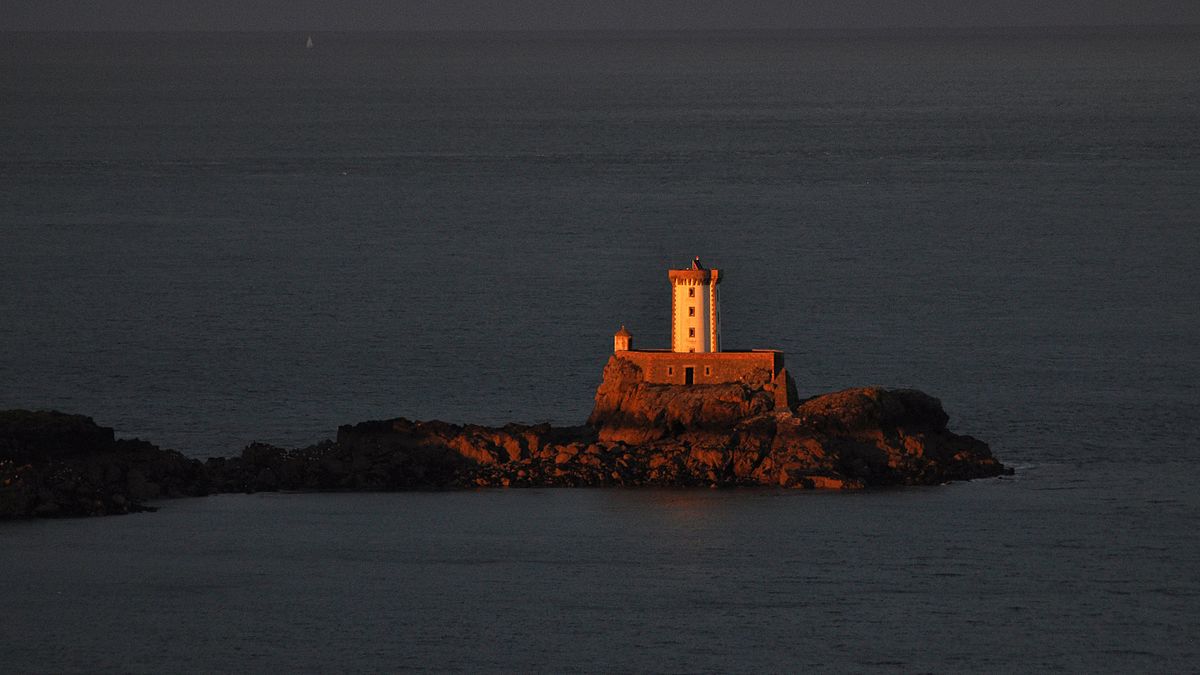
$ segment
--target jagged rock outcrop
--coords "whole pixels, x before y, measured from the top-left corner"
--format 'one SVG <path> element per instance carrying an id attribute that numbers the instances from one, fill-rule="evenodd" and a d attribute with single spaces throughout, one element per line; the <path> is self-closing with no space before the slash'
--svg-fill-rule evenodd
<path id="1" fill-rule="evenodd" d="M 339 427 L 336 439 L 298 450 L 253 443 L 238 456 L 198 462 L 139 440 L 114 440 L 112 429 L 97 426 L 90 418 L 53 412 L 0 411 L 0 516 L 109 514 L 140 510 L 145 500 L 171 496 L 274 490 L 368 491 L 503 486 L 763 486 L 848 489 L 892 485 L 924 485 L 998 475 L 1006 471 L 982 441 L 947 430 L 947 416 L 938 400 L 919 391 L 858 388 L 817 396 L 787 408 L 779 402 L 796 401 L 792 383 L 784 376 L 720 385 L 660 385 L 643 383 L 636 366 L 614 355 L 606 367 L 587 426 L 511 425 L 496 427 L 413 421 L 402 418 Z"/>
<path id="2" fill-rule="evenodd" d="M 742 486 L 765 485 L 798 488 L 857 488 L 888 485 L 922 485 L 997 475 L 1005 471 L 984 442 L 950 432 L 940 401 L 918 391 L 860 388 L 814 397 L 792 408 L 779 409 L 771 382 L 681 386 L 645 384 L 634 364 L 614 356 L 607 365 L 588 426 L 568 428 L 514 425 L 497 428 L 395 419 L 340 427 L 336 442 L 298 451 L 250 446 L 239 460 L 219 460 L 224 489 L 394 489 L 487 486 Z"/>
<path id="3" fill-rule="evenodd" d="M 776 386 L 788 386 L 788 400 L 796 400 L 793 381 L 783 373 L 784 383 L 752 382 L 684 387 L 645 383 L 636 365 L 615 355 L 607 363 L 589 421 L 601 441 L 636 442 L 643 453 L 671 458 L 689 456 L 702 462 L 666 462 L 684 473 L 700 469 L 717 475 L 716 484 L 766 484 L 790 487 L 830 487 L 853 488 L 871 485 L 924 484 L 996 475 L 1005 471 L 985 443 L 947 430 L 948 417 L 937 399 L 914 390 L 852 389 L 815 397 L 790 408 L 779 408 Z"/>
<path id="4" fill-rule="evenodd" d="M 631 361 L 613 355 L 604 369 L 601 383 L 596 390 L 594 407 L 587 424 L 597 429 L 602 441 L 642 444 L 679 435 L 685 431 L 708 430 L 718 433 L 728 432 L 742 420 L 771 412 L 775 407 L 775 397 L 769 371 L 757 381 L 685 386 L 643 383 L 641 368 Z"/>
<path id="5" fill-rule="evenodd" d="M 200 495 L 207 493 L 207 475 L 200 462 L 136 439 L 115 439 L 113 429 L 97 425 L 91 418 L 55 412 L 0 411 L 0 517 L 105 515 L 145 510 L 144 501 L 167 497 Z"/>

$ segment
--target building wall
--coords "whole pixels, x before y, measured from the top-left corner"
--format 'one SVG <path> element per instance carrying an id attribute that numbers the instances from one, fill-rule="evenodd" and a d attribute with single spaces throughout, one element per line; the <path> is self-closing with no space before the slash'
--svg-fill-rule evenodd
<path id="1" fill-rule="evenodd" d="M 644 382 L 660 384 L 686 384 L 686 368 L 693 367 L 693 384 L 714 384 L 744 381 L 751 383 L 763 383 L 772 381 L 784 368 L 784 354 L 778 351 L 768 350 L 687 353 L 662 350 L 619 351 L 616 356 L 632 361 L 642 369 Z"/>
<path id="2" fill-rule="evenodd" d="M 714 281 L 709 287 L 710 291 L 709 300 L 709 321 L 710 325 L 709 334 L 709 347 L 708 351 L 715 352 L 721 351 L 720 342 L 720 310 L 718 276 L 717 278 L 718 271 L 714 270 Z"/>
<path id="3" fill-rule="evenodd" d="M 709 317 L 710 304 L 709 293 L 710 285 L 699 282 L 672 280 L 672 350 L 676 352 L 692 352 L 701 353 L 709 351 L 710 322 Z M 694 296 L 689 296 L 689 291 L 694 291 Z"/>

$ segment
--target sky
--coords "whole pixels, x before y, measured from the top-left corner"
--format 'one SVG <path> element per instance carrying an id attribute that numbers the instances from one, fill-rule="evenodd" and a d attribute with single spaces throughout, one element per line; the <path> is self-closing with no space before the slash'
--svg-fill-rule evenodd
<path id="1" fill-rule="evenodd" d="M 833 28 L 1148 25 L 1200 25 L 1200 0 L 613 0 L 0 0 L 0 30 L 297 30 L 301 31 L 374 30 L 492 30 Z"/>

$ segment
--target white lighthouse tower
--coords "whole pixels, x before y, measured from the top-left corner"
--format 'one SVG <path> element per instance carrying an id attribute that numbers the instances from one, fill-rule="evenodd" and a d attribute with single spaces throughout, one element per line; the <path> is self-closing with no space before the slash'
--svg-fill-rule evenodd
<path id="1" fill-rule="evenodd" d="M 689 269 L 668 271 L 672 289 L 672 337 L 671 348 L 673 352 L 720 352 L 720 313 L 718 287 L 721 277 L 718 269 L 705 269 L 697 256 Z"/>

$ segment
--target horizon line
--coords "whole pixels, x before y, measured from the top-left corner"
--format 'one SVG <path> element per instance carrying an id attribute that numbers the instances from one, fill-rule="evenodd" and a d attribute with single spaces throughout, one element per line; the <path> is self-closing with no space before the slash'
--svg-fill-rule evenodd
<path id="1" fill-rule="evenodd" d="M 759 27 L 641 27 L 503 28 L 337 28 L 331 29 L 285 28 L 237 29 L 221 28 L 124 28 L 102 29 L 64 28 L 0 28 L 0 34 L 30 33 L 34 34 L 57 33 L 92 34 L 332 34 L 532 34 L 563 33 L 572 34 L 595 33 L 832 33 L 845 32 L 872 33 L 895 31 L 1027 31 L 1058 30 L 1162 30 L 1193 31 L 1200 30 L 1200 22 L 1176 24 L 1155 23 L 1034 24 L 964 24 L 942 25 L 861 26 Z"/>

